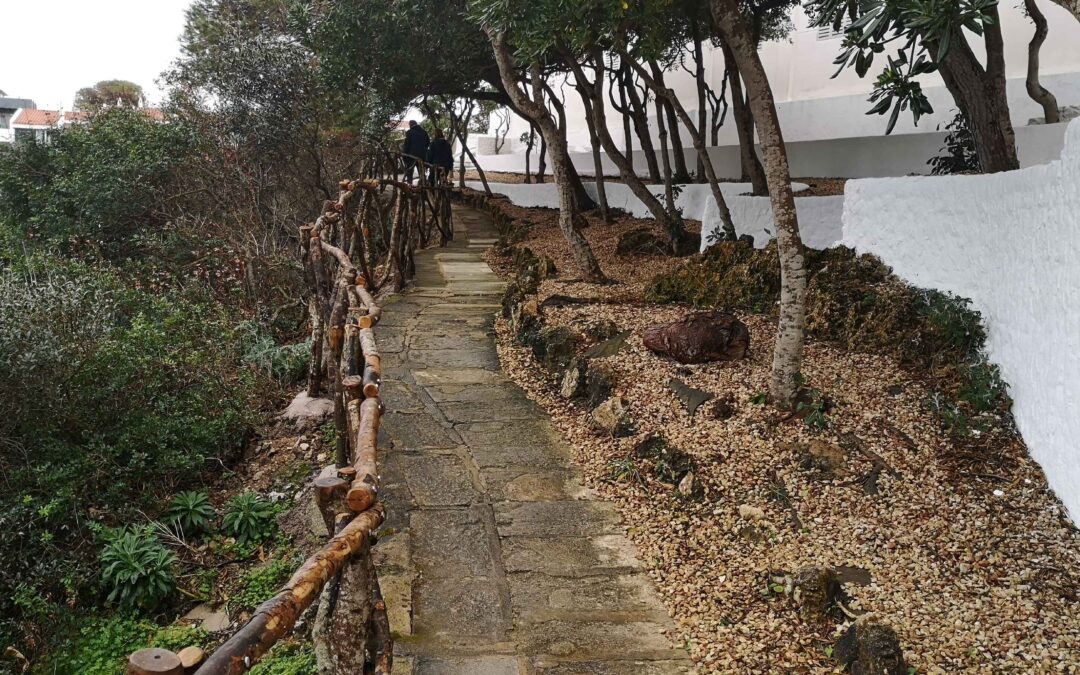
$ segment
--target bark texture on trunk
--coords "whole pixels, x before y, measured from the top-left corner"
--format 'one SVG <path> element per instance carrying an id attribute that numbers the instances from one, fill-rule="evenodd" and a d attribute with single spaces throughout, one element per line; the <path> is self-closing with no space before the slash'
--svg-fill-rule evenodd
<path id="1" fill-rule="evenodd" d="M 594 167 L 594 182 L 597 192 L 597 200 L 602 219 L 607 225 L 612 222 L 608 203 L 602 162 L 600 141 L 596 128 L 591 102 L 586 92 L 579 90 L 583 105 L 586 111 L 586 120 L 590 135 L 590 143 Z"/>
<path id="2" fill-rule="evenodd" d="M 1051 0 L 1068 11 L 1080 22 L 1080 0 Z"/>
<path id="3" fill-rule="evenodd" d="M 646 105 L 639 93 L 636 84 L 628 66 L 623 65 L 621 74 L 630 108 L 632 121 L 648 167 L 650 182 L 659 183 L 662 179 L 655 146 L 652 141 Z"/>
<path id="4" fill-rule="evenodd" d="M 533 98 L 529 98 L 517 83 L 517 69 L 514 57 L 502 34 L 491 34 L 490 39 L 502 81 L 516 107 L 536 124 L 547 143 L 551 157 L 560 199 L 560 209 L 559 226 L 584 279 L 591 282 L 603 283 L 606 279 L 588 242 L 576 226 L 576 202 L 570 177 L 571 163 L 564 139 L 543 101 L 542 89 L 539 84 L 541 77 L 538 67 L 532 67 Z"/>
<path id="5" fill-rule="evenodd" d="M 568 165 L 569 176 L 573 190 L 577 210 L 584 211 L 595 209 L 597 205 L 585 188 L 584 182 L 571 160 Z M 551 106 L 556 112 L 558 122 L 557 126 L 561 139 L 561 146 L 567 148 L 567 118 L 564 104 L 554 91 L 545 81 L 542 86 L 547 94 L 547 99 Z"/>
<path id="6" fill-rule="evenodd" d="M 1056 97 L 1041 84 L 1039 76 L 1040 51 L 1048 35 L 1048 24 L 1045 17 L 1034 0 L 1025 0 L 1025 7 L 1035 26 L 1035 32 L 1028 46 L 1028 58 L 1026 78 L 1026 90 L 1030 97 L 1042 107 L 1045 121 L 1049 125 L 1060 121 L 1060 114 Z"/>
<path id="7" fill-rule="evenodd" d="M 985 172 L 990 173 L 1019 169 L 1019 165 L 1006 92 L 1004 48 L 996 7 L 988 10 L 994 21 L 983 28 L 987 56 L 985 69 L 963 34 L 955 35 L 944 58 L 939 58 L 939 44 L 927 42 L 927 47 L 939 68 L 939 73 L 957 104 L 966 117 L 973 136 L 980 163 Z"/>
<path id="8" fill-rule="evenodd" d="M 740 72 L 730 48 L 724 43 L 722 48 L 728 68 L 728 82 L 731 93 L 733 113 L 740 147 L 741 177 L 743 181 L 751 182 L 752 192 L 755 196 L 765 196 L 769 193 L 764 169 L 757 155 L 755 138 L 753 114 L 744 94 Z"/>
<path id="9" fill-rule="evenodd" d="M 680 123 L 673 107 L 667 99 L 658 100 L 658 115 L 663 114 L 666 118 L 667 128 L 670 140 L 674 170 L 673 181 L 680 183 L 689 182 L 690 178 L 681 137 Z M 650 68 L 653 73 L 653 77 L 661 86 L 666 87 L 664 72 L 657 62 L 650 60 Z"/>
<path id="10" fill-rule="evenodd" d="M 693 22 L 694 39 L 693 54 L 695 67 L 694 74 L 697 93 L 698 116 L 697 131 L 701 136 L 704 143 L 708 120 L 708 105 L 707 101 L 704 58 L 701 38 L 698 34 L 698 24 Z M 698 182 L 703 182 L 707 180 L 706 170 L 699 151 L 696 173 Z"/>
<path id="11" fill-rule="evenodd" d="M 756 41 L 745 23 L 737 0 L 712 0 L 711 8 L 722 38 L 730 47 L 735 61 L 745 80 L 753 115 L 760 131 L 767 180 L 777 233 L 777 241 L 781 274 L 781 293 L 776 343 L 774 348 L 770 392 L 775 404 L 783 408 L 791 407 L 798 388 L 804 339 L 806 276 L 803 247 L 800 236 L 793 192 L 791 187 L 789 163 L 769 81 L 758 54 Z"/>

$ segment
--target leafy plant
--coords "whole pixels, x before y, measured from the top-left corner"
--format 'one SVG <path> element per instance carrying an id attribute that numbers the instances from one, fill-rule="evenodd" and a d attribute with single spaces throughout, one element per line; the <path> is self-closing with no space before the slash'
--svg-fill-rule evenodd
<path id="1" fill-rule="evenodd" d="M 980 172 L 982 168 L 976 151 L 975 140 L 963 112 L 958 110 L 951 121 L 945 124 L 945 129 L 949 132 L 944 139 L 944 145 L 937 156 L 933 157 L 927 162 L 931 167 L 931 175 L 945 175 Z"/>
<path id="2" fill-rule="evenodd" d="M 795 413 L 803 417 L 804 424 L 808 427 L 815 430 L 826 430 L 830 425 L 827 415 L 830 405 L 828 399 L 822 395 L 820 391 L 815 388 L 801 390 Z"/>
<path id="3" fill-rule="evenodd" d="M 622 482 L 634 482 L 638 483 L 643 482 L 643 476 L 636 462 L 631 457 L 625 457 L 611 460 L 608 465 L 608 474 L 611 480 Z"/>
<path id="4" fill-rule="evenodd" d="M 767 401 L 768 397 L 768 393 L 764 391 L 761 391 L 754 394 L 749 397 L 749 402 L 755 405 L 765 405 Z"/>
<path id="5" fill-rule="evenodd" d="M 136 607 L 152 609 L 158 606 L 174 592 L 176 584 L 173 568 L 176 557 L 145 529 L 126 529 L 117 534 L 106 544 L 101 553 L 102 578 L 109 590 L 108 600 L 126 607 Z"/>
<path id="6" fill-rule="evenodd" d="M 167 513 L 167 519 L 178 527 L 181 532 L 186 535 L 195 535 L 207 531 L 214 516 L 215 512 L 208 495 L 205 491 L 185 491 L 174 496 L 170 501 Z"/>
<path id="7" fill-rule="evenodd" d="M 273 596 L 290 577 L 296 566 L 296 562 L 289 557 L 271 559 L 267 564 L 253 568 L 245 573 L 239 593 L 235 597 L 236 601 L 244 608 L 254 609 Z"/>
<path id="8" fill-rule="evenodd" d="M 226 510 L 222 523 L 223 530 L 229 535 L 234 537 L 241 544 L 257 543 L 266 539 L 273 533 L 275 512 L 273 505 L 254 492 L 248 491 L 231 498 L 227 503 Z"/>
<path id="9" fill-rule="evenodd" d="M 313 675 L 316 671 L 316 658 L 312 647 L 295 643 L 279 643 L 258 663 L 249 671 L 250 675 Z"/>

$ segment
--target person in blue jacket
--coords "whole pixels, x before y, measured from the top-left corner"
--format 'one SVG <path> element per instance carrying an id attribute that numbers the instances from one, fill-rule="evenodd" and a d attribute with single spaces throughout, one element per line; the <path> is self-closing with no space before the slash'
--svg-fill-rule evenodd
<path id="1" fill-rule="evenodd" d="M 453 155 L 451 145 L 445 137 L 441 129 L 436 128 L 434 131 L 434 137 L 429 146 L 427 152 L 426 160 L 431 167 L 430 176 L 430 183 L 437 184 L 437 169 L 441 169 L 438 174 L 444 177 L 450 175 L 453 165 Z"/>
<path id="2" fill-rule="evenodd" d="M 405 135 L 402 151 L 405 163 L 405 182 L 411 182 L 412 176 L 417 160 L 424 160 L 427 156 L 430 139 L 426 131 L 414 120 L 410 120 L 409 129 Z"/>

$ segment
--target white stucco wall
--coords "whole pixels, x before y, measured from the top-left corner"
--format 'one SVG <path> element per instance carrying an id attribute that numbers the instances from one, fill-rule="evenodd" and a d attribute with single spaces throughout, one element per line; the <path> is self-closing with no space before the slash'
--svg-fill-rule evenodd
<path id="1" fill-rule="evenodd" d="M 994 175 L 856 180 L 847 184 L 843 217 L 843 244 L 877 255 L 901 277 L 918 286 L 944 290 L 972 300 L 973 307 L 982 313 L 989 331 L 988 354 L 1009 384 L 1017 424 L 1032 454 L 1045 471 L 1050 484 L 1075 520 L 1080 514 L 1080 416 L 1076 408 L 1080 395 L 1080 188 L 1080 119 L 1070 124 L 1061 160 L 1045 165 Z"/>

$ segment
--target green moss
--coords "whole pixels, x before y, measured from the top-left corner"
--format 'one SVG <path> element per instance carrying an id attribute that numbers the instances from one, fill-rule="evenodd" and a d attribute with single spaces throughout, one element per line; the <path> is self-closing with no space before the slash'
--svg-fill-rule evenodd
<path id="1" fill-rule="evenodd" d="M 290 555 L 282 558 L 275 558 L 262 565 L 247 571 L 242 580 L 240 590 L 235 599 L 242 607 L 253 609 L 274 595 L 289 578 L 299 564 Z"/>

